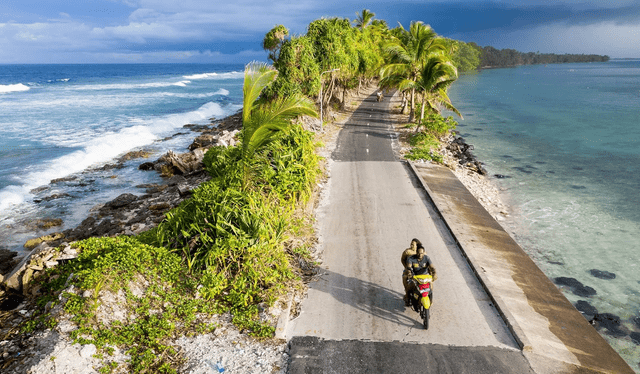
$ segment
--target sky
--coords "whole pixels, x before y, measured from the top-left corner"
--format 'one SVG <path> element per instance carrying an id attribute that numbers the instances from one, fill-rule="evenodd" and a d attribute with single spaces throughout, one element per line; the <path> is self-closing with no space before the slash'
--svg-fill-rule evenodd
<path id="1" fill-rule="evenodd" d="M 283 24 L 295 35 L 305 34 L 309 22 L 322 17 L 356 18 L 356 13 L 366 8 L 393 27 L 402 24 L 405 28 L 413 21 L 421 21 L 432 26 L 439 35 L 485 46 L 490 45 L 499 49 L 510 48 L 525 52 L 595 54 L 606 54 L 613 58 L 640 58 L 640 0 L 457 0 L 392 0 L 363 2 L 348 0 L 298 0 L 294 1 L 212 0 L 3 0 L 0 4 L 0 64 L 25 63 L 244 63 L 254 60 L 267 60 L 261 45 L 264 36 L 274 25 Z"/>

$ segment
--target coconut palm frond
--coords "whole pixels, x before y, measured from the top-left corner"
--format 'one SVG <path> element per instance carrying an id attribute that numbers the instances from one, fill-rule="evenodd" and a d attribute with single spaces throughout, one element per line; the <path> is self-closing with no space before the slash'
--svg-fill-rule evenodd
<path id="1" fill-rule="evenodd" d="M 318 117 L 313 104 L 309 99 L 299 96 L 294 96 L 283 99 L 279 99 L 257 107 L 245 127 L 243 139 L 243 158 L 248 158 L 252 157 L 256 150 L 271 142 L 280 131 L 286 131 L 293 119 L 301 115 L 305 115 Z"/>
<path id="2" fill-rule="evenodd" d="M 243 95 L 243 123 L 248 120 L 253 109 L 253 105 L 258 99 L 260 94 L 265 87 L 274 81 L 278 73 L 274 68 L 265 63 L 253 61 L 246 66 L 244 74 Z"/>

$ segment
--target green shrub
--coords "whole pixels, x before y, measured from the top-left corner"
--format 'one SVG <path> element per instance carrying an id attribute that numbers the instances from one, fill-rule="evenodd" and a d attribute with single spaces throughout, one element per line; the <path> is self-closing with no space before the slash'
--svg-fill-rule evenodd
<path id="1" fill-rule="evenodd" d="M 259 303 L 271 305 L 282 292 L 287 284 L 293 282 L 296 278 L 290 263 L 291 258 L 284 245 L 288 232 L 297 230 L 299 221 L 292 218 L 296 207 L 308 199 L 319 174 L 319 160 L 314 151 L 313 135 L 297 125 L 255 154 L 250 165 L 254 182 L 251 188 L 242 190 L 241 184 L 237 149 L 211 148 L 204 157 L 205 168 L 214 178 L 198 187 L 191 198 L 167 214 L 167 218 L 156 228 L 141 235 L 139 240 L 152 245 L 170 248 L 181 256 L 191 272 L 200 274 L 203 287 L 200 291 L 205 298 L 217 300 L 234 312 L 234 323 L 250 330 L 252 334 L 261 336 L 272 333 L 272 328 L 256 322 Z"/>
<path id="2" fill-rule="evenodd" d="M 291 38 L 283 43 L 274 66 L 278 71 L 278 76 L 274 82 L 263 91 L 263 96 L 268 99 L 273 99 L 277 97 L 289 97 L 300 93 L 310 97 L 316 97 L 320 88 L 320 69 L 317 63 L 316 58 L 315 51 L 311 40 L 304 36 Z"/>
<path id="3" fill-rule="evenodd" d="M 437 113 L 427 113 L 421 124 L 426 131 L 440 138 L 456 128 L 457 122 L 450 116 L 445 118 L 441 115 Z"/>
<path id="4" fill-rule="evenodd" d="M 430 160 L 441 163 L 442 161 L 442 156 L 433 150 L 438 148 L 440 143 L 439 143 L 438 139 L 431 134 L 426 132 L 421 132 L 410 135 L 409 143 L 412 147 L 409 153 L 404 157 L 411 160 Z"/>

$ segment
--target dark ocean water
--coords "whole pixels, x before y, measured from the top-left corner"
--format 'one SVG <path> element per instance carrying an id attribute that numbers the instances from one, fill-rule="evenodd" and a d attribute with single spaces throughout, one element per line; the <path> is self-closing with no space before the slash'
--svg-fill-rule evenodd
<path id="1" fill-rule="evenodd" d="M 196 135 L 181 127 L 188 123 L 207 124 L 211 117 L 222 118 L 241 108 L 243 65 L 160 64 L 112 65 L 0 65 L 0 246 L 18 251 L 26 239 L 46 233 L 28 228 L 35 218 L 62 218 L 65 225 L 47 231 L 73 227 L 86 217 L 87 210 L 124 192 L 143 194 L 144 190 L 134 189 L 134 185 L 159 181 L 156 174 L 137 170 L 137 165 L 147 160 L 136 160 L 126 163 L 126 168 L 106 171 L 95 170 L 131 150 L 145 149 L 153 152 L 153 160 L 169 149 L 181 153 Z M 50 184 L 51 180 L 71 176 L 76 178 L 73 182 Z M 68 194 L 68 196 L 38 203 L 33 200 L 57 195 Z M 161 140 L 177 133 L 185 133 L 169 140 Z"/>
<path id="2" fill-rule="evenodd" d="M 450 98 L 465 117 L 458 129 L 468 142 L 475 145 L 475 154 L 484 162 L 491 175 L 500 174 L 506 178 L 493 178 L 514 210 L 506 225 L 516 239 L 549 277 L 571 277 L 598 291 L 594 297 L 579 297 L 569 288 L 562 289 L 570 301 L 584 300 L 596 307 L 600 313 L 613 313 L 621 317 L 624 331 L 640 331 L 640 326 L 634 319 L 640 317 L 640 61 L 612 61 L 605 63 L 543 65 L 491 70 L 461 77 L 452 87 Z M 640 371 L 640 346 L 627 336 L 615 337 L 608 330 L 601 330 L 602 334 L 636 371 Z M 602 279 L 592 275 L 592 269 L 615 273 L 615 279 Z"/>

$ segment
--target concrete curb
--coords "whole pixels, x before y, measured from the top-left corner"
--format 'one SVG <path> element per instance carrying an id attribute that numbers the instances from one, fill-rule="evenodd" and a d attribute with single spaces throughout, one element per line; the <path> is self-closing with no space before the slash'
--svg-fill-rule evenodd
<path id="1" fill-rule="evenodd" d="M 287 304 L 287 308 L 281 313 L 278 319 L 275 331 L 275 338 L 282 339 L 286 340 L 286 333 L 290 317 L 290 313 L 293 299 L 293 293 L 289 297 Z"/>
<path id="2" fill-rule="evenodd" d="M 499 295 L 492 293 L 492 286 L 491 282 L 475 264 L 474 257 L 470 252 L 466 251 L 464 247 L 456 236 L 445 216 L 442 214 L 441 209 L 433 198 L 433 193 L 420 176 L 414 165 L 411 161 L 406 161 L 414 175 L 426 193 L 428 198 L 435 208 L 439 216 L 442 220 L 466 259 L 474 273 L 479 280 L 481 285 L 492 301 L 501 317 L 513 335 L 520 349 L 524 351 L 530 351 L 532 348 L 531 344 L 524 331 L 520 326 L 509 310 L 506 304 Z"/>

